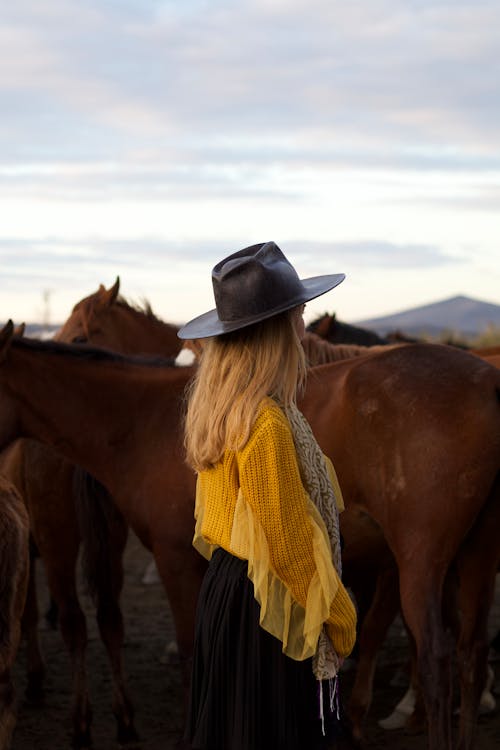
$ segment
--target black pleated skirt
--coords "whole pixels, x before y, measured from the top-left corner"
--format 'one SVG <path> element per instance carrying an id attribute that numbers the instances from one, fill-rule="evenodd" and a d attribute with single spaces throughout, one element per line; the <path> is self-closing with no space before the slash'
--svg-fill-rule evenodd
<path id="1" fill-rule="evenodd" d="M 334 747 L 334 741 L 339 731 L 338 703 L 331 711 L 328 696 L 328 683 L 324 683 L 323 695 L 324 721 L 320 718 L 319 684 L 312 672 L 311 660 L 296 661 L 282 654 L 282 643 L 259 626 L 259 606 L 254 597 L 253 583 L 247 578 L 247 563 L 218 548 L 212 557 L 201 588 L 198 603 L 190 702 L 185 737 L 194 750 L 321 750 Z"/>

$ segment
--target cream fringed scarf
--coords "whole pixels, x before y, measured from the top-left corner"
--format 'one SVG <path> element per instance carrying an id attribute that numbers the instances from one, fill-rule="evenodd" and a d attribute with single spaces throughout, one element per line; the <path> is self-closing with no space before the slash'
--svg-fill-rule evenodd
<path id="1" fill-rule="evenodd" d="M 340 579 L 341 575 L 341 555 L 338 511 L 333 487 L 330 480 L 323 454 L 306 419 L 296 406 L 282 407 L 291 426 L 301 475 L 304 486 L 314 504 L 317 508 L 326 526 L 331 547 L 333 563 Z M 313 672 L 318 680 L 325 680 L 334 678 L 337 674 L 339 666 L 339 660 L 324 625 L 319 635 L 317 651 L 313 659 Z"/>

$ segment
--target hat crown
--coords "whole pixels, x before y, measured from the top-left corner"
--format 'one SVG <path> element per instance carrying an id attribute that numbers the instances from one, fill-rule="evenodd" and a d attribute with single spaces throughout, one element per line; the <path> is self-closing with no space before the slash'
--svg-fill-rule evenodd
<path id="1" fill-rule="evenodd" d="M 221 321 L 231 323 L 252 318 L 270 311 L 301 304 L 304 300 L 305 289 L 295 270 L 277 245 L 270 241 L 247 247 L 227 257 L 214 267 L 212 273 L 212 281 L 217 313 Z"/>
<path id="2" fill-rule="evenodd" d="M 344 280 L 345 274 L 330 274 L 300 279 L 295 270 L 277 245 L 272 240 L 247 247 L 230 255 L 215 265 L 212 271 L 212 282 L 216 308 L 194 318 L 179 329 L 177 334 L 180 339 L 203 338 L 226 334 L 260 322 L 305 303 L 332 289 Z"/>

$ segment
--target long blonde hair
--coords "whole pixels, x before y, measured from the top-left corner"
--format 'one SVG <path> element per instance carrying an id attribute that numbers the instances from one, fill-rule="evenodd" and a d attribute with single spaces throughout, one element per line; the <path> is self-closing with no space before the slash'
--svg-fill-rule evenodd
<path id="1" fill-rule="evenodd" d="M 287 311 L 259 323 L 229 334 L 208 339 L 205 344 L 197 372 L 188 391 L 188 403 L 185 421 L 185 442 L 187 461 L 198 472 L 216 465 L 227 448 L 238 450 L 246 444 L 256 417 L 259 405 L 265 396 L 273 397 L 285 406 L 295 403 L 298 390 L 305 384 L 306 370 L 305 355 L 293 321 L 293 311 Z"/>

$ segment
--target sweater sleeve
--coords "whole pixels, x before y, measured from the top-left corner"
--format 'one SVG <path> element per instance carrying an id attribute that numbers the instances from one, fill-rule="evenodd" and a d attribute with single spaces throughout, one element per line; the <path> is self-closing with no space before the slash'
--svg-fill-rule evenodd
<path id="1" fill-rule="evenodd" d="M 277 408 L 265 411 L 265 418 L 258 418 L 255 428 L 247 444 L 240 454 L 239 468 L 241 490 L 265 534 L 268 544 L 271 565 L 298 603 L 306 609 L 309 587 L 316 571 L 313 546 L 313 520 L 309 509 L 311 501 L 302 483 L 291 429 L 284 415 Z M 332 563 L 330 570 L 335 579 L 336 594 L 331 603 L 327 628 L 338 655 L 345 656 L 352 650 L 355 638 L 356 615 L 354 606 Z"/>

